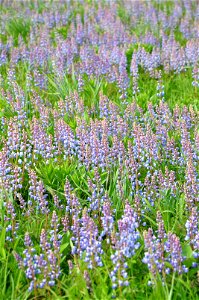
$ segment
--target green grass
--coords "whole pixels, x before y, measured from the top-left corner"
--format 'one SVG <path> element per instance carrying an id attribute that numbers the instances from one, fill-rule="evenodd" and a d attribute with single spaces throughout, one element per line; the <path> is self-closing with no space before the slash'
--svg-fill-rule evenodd
<path id="1" fill-rule="evenodd" d="M 13 18 L 7 22 L 5 27 L 6 31 L 6 35 L 12 37 L 14 42 L 14 46 L 18 46 L 18 40 L 20 36 L 21 36 L 25 43 L 26 41 L 27 43 L 27 39 L 30 32 L 31 24 L 30 20 L 21 18 Z"/>

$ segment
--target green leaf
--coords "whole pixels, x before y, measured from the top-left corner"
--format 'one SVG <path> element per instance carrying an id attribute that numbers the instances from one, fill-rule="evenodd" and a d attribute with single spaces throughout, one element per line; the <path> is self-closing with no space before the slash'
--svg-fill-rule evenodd
<path id="1" fill-rule="evenodd" d="M 193 256 L 193 252 L 191 246 L 188 244 L 187 244 L 182 247 L 182 251 L 183 255 L 187 257 L 188 258 L 194 257 Z"/>
<path id="2" fill-rule="evenodd" d="M 2 228 L 0 240 L 0 254 L 3 259 L 7 258 L 6 257 L 5 247 L 4 249 L 5 242 L 6 230 L 5 228 Z"/>
<path id="3" fill-rule="evenodd" d="M 60 246 L 60 253 L 62 253 L 69 245 L 69 243 L 68 242 Z"/>

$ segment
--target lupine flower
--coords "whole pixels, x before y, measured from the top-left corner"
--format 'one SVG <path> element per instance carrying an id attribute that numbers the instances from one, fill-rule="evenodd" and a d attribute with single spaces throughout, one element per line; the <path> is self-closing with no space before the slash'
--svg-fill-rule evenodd
<path id="1" fill-rule="evenodd" d="M 173 271 L 179 273 L 177 274 L 182 274 L 183 272 L 187 272 L 188 270 L 183 264 L 182 266 L 183 261 L 182 250 L 179 238 L 174 234 L 170 233 L 168 233 L 168 237 L 166 242 L 165 243 L 165 251 L 168 253 L 167 260 L 172 265 L 173 269 Z"/>
<path id="2" fill-rule="evenodd" d="M 193 75 L 193 80 L 192 85 L 195 87 L 199 87 L 199 68 L 196 64 L 193 69 L 192 75 L 193 73 L 192 77 Z"/>
<path id="3" fill-rule="evenodd" d="M 42 214 L 48 214 L 49 212 L 48 205 L 48 201 L 46 200 L 47 196 L 47 194 L 45 194 L 45 191 L 43 183 L 41 180 L 39 182 L 37 179 L 36 173 L 32 170 L 30 168 L 29 173 L 30 181 L 29 194 L 28 209 L 27 213 L 30 214 L 34 209 L 35 207 L 36 211 L 40 210 Z"/>
<path id="4" fill-rule="evenodd" d="M 185 225 L 186 229 L 186 235 L 185 240 L 189 241 L 190 244 L 193 250 L 193 254 L 195 258 L 198 258 L 199 256 L 199 226 L 198 215 L 198 211 L 196 207 L 193 207 L 191 211 L 190 215 Z"/>
<path id="5" fill-rule="evenodd" d="M 109 245 L 110 242 L 110 237 L 112 230 L 113 232 L 114 223 L 113 212 L 112 214 L 111 206 L 109 201 L 105 201 L 102 208 L 102 215 L 101 219 L 102 223 L 102 230 L 101 235 L 102 237 L 106 236 L 106 240 Z"/>
<path id="6" fill-rule="evenodd" d="M 78 216 L 80 212 L 80 204 L 78 199 L 74 193 L 72 193 L 72 188 L 68 179 L 66 178 L 65 186 L 64 187 L 65 197 L 67 201 L 66 209 L 66 213 L 67 212 L 73 217 L 74 215 Z"/>
<path id="7" fill-rule="evenodd" d="M 135 94 L 139 93 L 138 80 L 139 76 L 138 69 L 138 56 L 136 52 L 134 52 L 132 57 L 131 64 L 131 70 L 130 70 L 132 75 L 133 81 L 133 95 L 137 95 Z"/>
<path id="8" fill-rule="evenodd" d="M 158 77 L 157 88 L 157 97 L 163 101 L 165 99 L 164 96 L 164 86 L 162 82 L 161 71 Z"/>
<path id="9" fill-rule="evenodd" d="M 4 221 L 5 221 L 7 226 L 6 227 L 6 240 L 12 243 L 17 236 L 17 231 L 19 228 L 19 224 L 16 219 L 16 214 L 14 206 L 12 202 L 10 201 L 6 201 L 8 202 L 4 202 L 5 207 L 6 209 L 6 213 L 4 217 Z"/>
<path id="10" fill-rule="evenodd" d="M 137 229 L 138 225 L 137 216 L 128 202 L 126 202 L 123 216 L 118 222 L 118 227 L 119 231 L 116 234 L 115 243 L 112 248 L 116 251 L 111 255 L 111 259 L 114 267 L 110 274 L 111 279 L 112 283 L 112 288 L 115 289 L 119 286 L 128 286 L 129 284 L 127 271 L 126 269 L 128 268 L 127 259 L 135 255 L 136 250 L 141 246 L 138 241 L 139 237 L 139 233 Z"/>
<path id="11" fill-rule="evenodd" d="M 39 288 L 44 288 L 48 285 L 49 287 L 54 286 L 56 281 L 60 275 L 60 265 L 59 254 L 57 251 L 57 246 L 55 246 L 55 237 L 51 243 L 52 237 L 49 241 L 48 233 L 43 228 L 40 236 L 40 243 L 41 253 L 36 255 L 36 250 L 33 246 L 29 233 L 26 233 L 24 240 L 25 249 L 23 252 L 23 258 L 18 259 L 19 265 L 25 272 L 27 278 L 30 282 L 28 291 L 29 289 L 30 293 L 33 289 L 35 290 Z"/>
<path id="12" fill-rule="evenodd" d="M 95 265 L 98 266 L 102 266 L 103 264 L 101 258 L 102 253 L 103 255 L 103 251 L 101 246 L 101 242 L 98 236 L 98 231 L 97 227 L 94 222 L 88 215 L 86 211 L 84 211 L 83 215 L 80 221 L 81 225 L 79 235 L 80 255 L 81 259 L 85 256 L 84 261 L 88 264 L 88 268 L 92 269 Z"/>
<path id="13" fill-rule="evenodd" d="M 150 228 L 144 232 L 144 236 L 145 248 L 146 249 L 144 259 L 143 257 L 143 262 L 148 265 L 149 270 L 152 275 L 152 283 L 155 283 L 158 273 L 164 282 L 166 279 L 166 275 L 172 271 L 181 274 L 188 271 L 185 265 L 183 265 L 184 258 L 182 254 L 182 250 L 179 238 L 174 234 L 170 232 L 167 234 L 165 233 L 162 218 L 160 212 L 158 212 L 157 215 L 158 229 L 158 233 L 157 237 L 153 234 L 153 230 Z M 172 266 L 168 267 L 168 262 Z"/>

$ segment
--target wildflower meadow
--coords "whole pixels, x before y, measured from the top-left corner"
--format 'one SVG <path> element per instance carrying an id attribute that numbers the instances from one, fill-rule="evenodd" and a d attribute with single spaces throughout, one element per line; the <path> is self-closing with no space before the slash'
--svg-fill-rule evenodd
<path id="1" fill-rule="evenodd" d="M 0 300 L 91 300 L 107 300 L 112 299 L 131 300 L 195 300 L 199 299 L 199 2 L 191 0 L 122 0 L 25 0 L 19 1 L 0 0 Z"/>

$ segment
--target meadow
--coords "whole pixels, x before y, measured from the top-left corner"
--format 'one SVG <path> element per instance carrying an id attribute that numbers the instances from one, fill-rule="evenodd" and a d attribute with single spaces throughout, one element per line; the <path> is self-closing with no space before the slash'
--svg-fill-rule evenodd
<path id="1" fill-rule="evenodd" d="M 138 1 L 119 0 L 81 1 L 66 0 L 52 1 L 35 0 L 13 1 L 0 1 L 0 300 L 62 300 L 107 300 L 111 299 L 126 300 L 134 299 L 167 300 L 199 300 L 199 92 L 199 2 L 191 0 L 166 1 L 162 0 Z"/>

